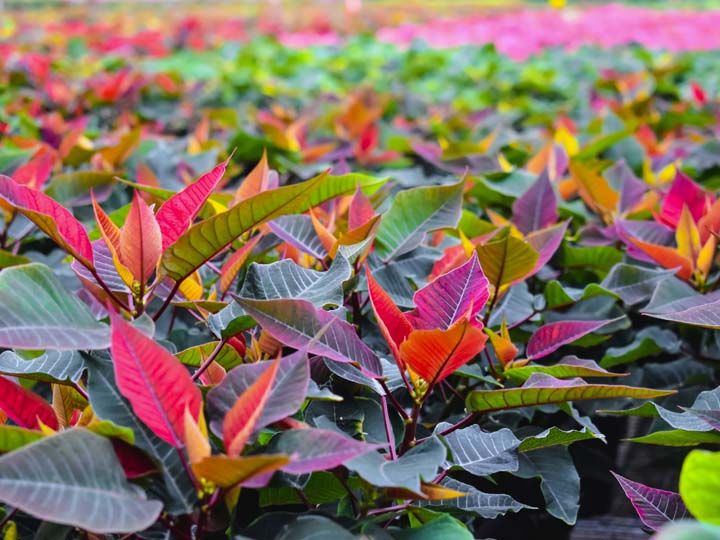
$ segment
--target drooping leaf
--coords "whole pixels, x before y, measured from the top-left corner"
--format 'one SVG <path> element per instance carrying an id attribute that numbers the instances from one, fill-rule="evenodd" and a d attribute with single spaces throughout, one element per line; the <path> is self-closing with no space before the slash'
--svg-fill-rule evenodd
<path id="1" fill-rule="evenodd" d="M 186 406 L 196 420 L 199 414 L 202 400 L 200 391 L 194 383 L 185 367 L 166 349 L 125 321 L 118 315 L 111 313 L 112 331 L 112 344 L 111 349 L 114 362 L 116 379 L 119 390 L 130 402 L 136 415 L 161 439 L 178 448 L 184 445 L 184 415 Z"/>
<path id="2" fill-rule="evenodd" d="M 127 482 L 124 472 L 117 460 L 110 441 L 83 429 L 76 428 L 45 438 L 0 458 L 0 500 L 40 519 L 74 526 L 100 533 L 129 533 L 143 530 L 154 523 L 162 509 L 162 503 L 148 498 L 142 489 Z"/>
<path id="3" fill-rule="evenodd" d="M 567 448 L 563 446 L 556 446 L 531 451 L 520 454 L 520 468 L 514 474 L 522 478 L 540 477 L 541 488 L 546 504 L 546 511 L 555 517 L 570 525 L 575 525 L 579 508 L 580 490 L 580 479 Z"/>
<path id="4" fill-rule="evenodd" d="M 547 227 L 556 223 L 558 219 L 558 210 L 557 199 L 547 172 L 543 171 L 533 185 L 520 197 L 514 202 L 512 208 L 513 222 L 524 235 Z"/>
<path id="5" fill-rule="evenodd" d="M 620 485 L 644 524 L 652 530 L 657 530 L 669 522 L 684 519 L 687 515 L 687 509 L 678 493 L 652 488 L 637 482 L 628 479 L 614 472 L 610 471 Z"/>
<path id="6" fill-rule="evenodd" d="M 530 406 L 571 401 L 612 398 L 616 397 L 649 398 L 661 397 L 674 393 L 674 391 L 625 386 L 621 385 L 589 384 L 579 378 L 567 380 L 560 380 L 550 376 L 535 372 L 522 387 L 516 388 L 496 390 L 476 390 L 470 393 L 466 402 L 468 409 L 475 412 L 488 412 Z"/>
<path id="7" fill-rule="evenodd" d="M 437 329 L 431 330 L 414 330 L 400 346 L 400 355 L 404 363 L 431 385 L 443 380 L 457 369 L 467 363 L 483 349 L 488 338 L 483 331 L 462 318 L 446 330 Z"/>
<path id="8" fill-rule="evenodd" d="M 324 470 L 332 469 L 364 454 L 375 451 L 379 446 L 355 440 L 337 432 L 329 430 L 309 428 L 311 429 L 295 429 L 284 432 L 274 438 L 268 447 L 268 451 L 275 453 L 291 455 L 293 460 L 283 467 L 283 471 L 293 474 L 304 474 Z"/>
<path id="9" fill-rule="evenodd" d="M 345 463 L 345 467 L 357 473 L 364 479 L 376 487 L 396 487 L 403 488 L 421 495 L 421 480 L 431 481 L 435 476 L 446 455 L 446 450 L 443 444 L 435 436 L 422 443 L 416 446 L 402 456 L 395 460 L 390 460 L 377 452 L 369 452 Z"/>
<path id="10" fill-rule="evenodd" d="M 407 316 L 416 328 L 429 329 L 448 329 L 456 323 L 461 317 L 468 317 L 472 323 L 489 298 L 488 281 L 484 275 L 477 257 L 474 252 L 467 263 L 437 278 L 415 293 L 414 298 L 416 310 Z"/>
<path id="11" fill-rule="evenodd" d="M 36 225 L 63 249 L 69 253 L 84 265 L 90 267 L 93 263 L 93 253 L 87 233 L 80 222 L 66 209 L 54 200 L 40 191 L 17 184 L 9 177 L 0 175 L 0 198 L 14 207 Z"/>
<path id="12" fill-rule="evenodd" d="M 299 299 L 256 300 L 245 298 L 237 298 L 238 303 L 266 330 L 283 343 L 297 349 L 306 349 L 310 353 L 324 356 L 339 362 L 357 362 L 371 375 L 379 375 L 382 371 L 378 357 L 364 344 L 350 324 L 328 312 L 314 307 L 310 301 Z"/>
<path id="13" fill-rule="evenodd" d="M 464 182 L 451 185 L 420 187 L 403 191 L 397 194 L 389 210 L 384 214 L 376 235 L 376 252 L 385 261 L 409 252 L 420 244 L 428 232 L 442 228 L 452 228 L 456 226 L 460 218 Z"/>
<path id="14" fill-rule="evenodd" d="M 497 472 L 512 471 L 517 470 L 518 462 L 515 450 L 521 442 L 513 435 L 511 430 L 504 428 L 494 432 L 483 432 L 479 426 L 474 425 L 469 427 L 457 430 L 444 437 L 450 449 L 452 456 L 451 465 L 459 467 L 477 476 L 487 476 Z M 436 432 L 441 432 L 451 426 L 447 423 L 440 423 L 436 428 Z"/>
<path id="15" fill-rule="evenodd" d="M 583 321 L 585 320 L 565 320 L 548 323 L 540 327 L 531 337 L 527 345 L 526 353 L 528 358 L 535 359 L 541 358 L 550 354 L 562 346 L 572 342 L 607 325 L 616 320 Z"/>
<path id="16" fill-rule="evenodd" d="M 306 354 L 302 351 L 282 358 L 268 399 L 255 425 L 255 431 L 272 423 L 294 414 L 302 405 L 306 397 L 310 376 Z M 218 435 L 222 435 L 222 420 L 237 400 L 261 375 L 267 368 L 270 362 L 258 362 L 250 364 L 243 364 L 229 371 L 225 379 L 207 394 L 207 407 L 208 415 L 211 419 L 210 427 Z"/>
<path id="17" fill-rule="evenodd" d="M 239 456 L 253 432 L 271 393 L 280 362 L 280 358 L 263 367 L 266 367 L 262 373 L 237 399 L 225 416 L 223 423 L 223 439 L 227 454 L 231 457 Z"/>
<path id="18" fill-rule="evenodd" d="M 693 450 L 686 457 L 681 470 L 679 486 L 681 496 L 690 513 L 698 520 L 720 526 L 720 500 L 717 496 L 720 489 L 720 452 L 713 452 L 698 450 Z"/>
<path id="19" fill-rule="evenodd" d="M 162 236 L 162 249 L 165 250 L 179 238 L 190 226 L 217 185 L 224 174 L 230 158 L 228 158 L 181 191 L 177 193 L 163 203 L 155 216 Z"/>
<path id="20" fill-rule="evenodd" d="M 48 267 L 37 263 L 7 268 L 0 273 L 0 346 L 10 348 L 67 350 L 108 348 L 110 342 L 109 327 L 98 322 L 84 303 L 66 291 Z"/>
<path id="21" fill-rule="evenodd" d="M 56 431 L 59 427 L 58 420 L 52 407 L 38 395 L 3 376 L 0 376 L 0 410 L 21 427 L 32 429 L 40 429 L 40 422 Z"/>

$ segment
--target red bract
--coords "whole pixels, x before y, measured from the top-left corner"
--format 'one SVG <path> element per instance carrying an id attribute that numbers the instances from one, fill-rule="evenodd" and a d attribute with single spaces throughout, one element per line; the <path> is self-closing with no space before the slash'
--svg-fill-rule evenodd
<path id="1" fill-rule="evenodd" d="M 661 222 L 674 228 L 678 225 L 684 205 L 688 207 L 693 218 L 697 222 L 705 213 L 714 200 L 713 196 L 684 174 L 678 171 L 668 191 L 663 198 L 658 219 Z"/>
<path id="2" fill-rule="evenodd" d="M 487 337 L 482 331 L 483 324 L 476 318 L 489 298 L 488 282 L 483 273 L 476 255 L 474 254 L 466 263 L 452 271 L 439 277 L 414 294 L 416 309 L 407 313 L 401 312 L 386 293 L 377 283 L 367 268 L 370 300 L 379 326 L 392 353 L 401 369 L 408 368 L 432 385 L 442 380 L 477 355 L 484 347 Z"/>
<path id="3" fill-rule="evenodd" d="M 194 383 L 185 367 L 165 349 L 117 315 L 111 312 L 112 330 L 112 344 L 111 348 L 118 387 L 122 393 L 130 402 L 136 415 L 159 437 L 173 446 L 180 448 L 184 445 L 184 415 L 186 406 L 194 418 L 198 417 L 202 400 L 200 391 Z"/>

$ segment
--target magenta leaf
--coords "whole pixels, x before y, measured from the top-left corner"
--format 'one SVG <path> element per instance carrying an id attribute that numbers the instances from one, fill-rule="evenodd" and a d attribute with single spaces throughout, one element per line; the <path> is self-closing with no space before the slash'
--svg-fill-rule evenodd
<path id="1" fill-rule="evenodd" d="M 666 523 L 682 519 L 688 516 L 688 512 L 679 494 L 673 492 L 652 488 L 637 482 L 628 479 L 614 472 L 610 471 L 616 479 L 633 506 L 641 520 L 646 526 L 653 530 L 657 530 Z"/>
<path id="2" fill-rule="evenodd" d="M 359 441 L 334 431 L 312 428 L 290 430 L 278 435 L 271 443 L 269 449 L 273 453 L 285 454 L 293 456 L 291 462 L 283 467 L 283 471 L 293 474 L 303 474 L 318 471 L 332 469 L 350 460 L 372 451 L 379 449 L 381 445 L 371 444 Z"/>
<path id="3" fill-rule="evenodd" d="M 544 229 L 532 232 L 527 235 L 526 239 L 531 246 L 538 252 L 538 259 L 532 271 L 526 278 L 538 272 L 544 265 L 548 263 L 561 244 L 570 221 L 565 221 Z"/>
<path id="4" fill-rule="evenodd" d="M 528 343 L 526 353 L 528 358 L 535 359 L 541 358 L 550 354 L 565 344 L 571 343 L 585 335 L 595 331 L 612 322 L 616 321 L 617 319 L 595 321 L 577 320 L 558 321 L 546 324 L 542 326 L 533 334 Z"/>
<path id="5" fill-rule="evenodd" d="M 448 329 L 457 321 L 469 314 L 470 320 L 474 320 L 489 298 L 488 281 L 481 268 L 476 252 L 474 252 L 470 259 L 461 266 L 439 277 L 415 293 L 414 298 L 416 309 L 407 315 L 415 327 L 421 329 Z"/>
<path id="6" fill-rule="evenodd" d="M 299 299 L 284 299 L 258 300 L 238 297 L 237 301 L 241 307 L 274 337 L 286 345 L 298 349 L 307 348 L 307 352 L 324 356 L 337 362 L 356 362 L 371 376 L 378 376 L 383 373 L 378 357 L 358 336 L 353 326 L 329 312 L 315 307 L 310 301 Z"/>
<path id="7" fill-rule="evenodd" d="M 708 193 L 703 190 L 703 188 L 681 172 L 678 171 L 669 190 L 663 199 L 659 217 L 662 222 L 675 228 L 679 222 L 683 207 L 687 205 L 694 220 L 697 222 L 704 213 L 706 202 L 707 204 Z"/>
<path id="8" fill-rule="evenodd" d="M 224 174 L 230 159 L 230 157 L 184 189 L 170 197 L 158 210 L 156 217 L 162 236 L 162 249 L 166 249 L 178 239 L 190 226 L 217 185 Z"/>
<path id="9" fill-rule="evenodd" d="M 547 171 L 544 171 L 529 189 L 512 204 L 512 221 L 524 235 L 547 227 L 556 223 L 558 219 L 558 208 L 557 199 L 548 175 Z"/>

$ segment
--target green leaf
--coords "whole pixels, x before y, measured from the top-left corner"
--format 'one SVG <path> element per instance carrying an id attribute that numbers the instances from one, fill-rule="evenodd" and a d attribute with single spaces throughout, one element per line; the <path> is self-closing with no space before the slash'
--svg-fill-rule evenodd
<path id="1" fill-rule="evenodd" d="M 463 524 L 458 520 L 450 516 L 444 515 L 427 523 L 420 527 L 411 529 L 399 530 L 392 530 L 391 534 L 394 540 L 436 540 L 440 539 L 465 540 L 474 540 L 473 536 Z"/>
<path id="2" fill-rule="evenodd" d="M 483 270 L 490 284 L 497 288 L 523 279 L 533 270 L 539 257 L 538 252 L 526 241 L 510 235 L 508 228 L 494 236 L 492 240 L 477 247 L 476 251 Z"/>
<path id="3" fill-rule="evenodd" d="M 464 182 L 445 186 L 420 187 L 403 191 L 397 194 L 389 210 L 384 214 L 376 235 L 376 252 L 385 261 L 409 252 L 420 244 L 428 232 L 443 228 L 453 228 L 457 226 L 461 213 Z"/>
<path id="4" fill-rule="evenodd" d="M 43 433 L 36 431 L 14 426 L 6 425 L 0 425 L 0 453 L 9 452 L 43 438 Z"/>
<path id="5" fill-rule="evenodd" d="M 0 250 L 0 269 L 4 269 L 9 267 L 21 265 L 30 263 L 31 259 L 20 255 L 16 255 L 12 253 L 5 250 Z"/>
<path id="6" fill-rule="evenodd" d="M 713 452 L 694 450 L 686 458 L 682 467 L 679 486 L 682 498 L 692 515 L 702 522 L 720 525 L 720 482 L 720 452 Z"/>
<path id="7" fill-rule="evenodd" d="M 594 434 L 586 428 L 579 431 L 575 430 L 566 431 L 554 426 L 539 434 L 523 439 L 518 448 L 518 451 L 523 452 L 560 445 L 566 446 L 578 441 L 596 438 Z"/>
<path id="8" fill-rule="evenodd" d="M 611 268 L 623 260 L 623 255 L 621 251 L 613 247 L 607 246 L 581 247 L 574 247 L 564 243 L 559 253 L 558 265 L 563 268 L 587 268 L 593 271 L 601 277 L 605 276 L 611 269 Z"/>
<path id="9" fill-rule="evenodd" d="M 117 459 L 110 441 L 83 429 L 74 428 L 43 439 L 0 457 L 0 500 L 42 520 L 70 525 L 98 533 L 129 533 L 143 530 L 156 522 L 163 505 L 158 500 L 148 500 L 142 489 L 127 482 L 124 472 Z"/>
<path id="10" fill-rule="evenodd" d="M 601 366 L 608 368 L 624 364 L 632 363 L 638 360 L 663 353 L 676 354 L 680 351 L 681 342 L 672 331 L 653 326 L 641 329 L 636 335 L 632 343 L 622 347 L 611 347 L 607 349 L 601 361 Z"/>
<path id="11" fill-rule="evenodd" d="M 691 520 L 682 520 L 682 521 L 671 523 L 665 526 L 657 533 L 653 536 L 654 540 L 720 540 L 720 527 L 706 523 L 702 523 Z"/>
<path id="12" fill-rule="evenodd" d="M 301 212 L 334 197 L 351 194 L 359 185 L 368 190 L 375 189 L 386 180 L 360 175 L 330 176 L 324 173 L 308 181 L 263 192 L 238 204 L 227 211 L 200 222 L 193 226 L 179 238 L 163 255 L 159 268 L 160 274 L 171 278 L 177 282 L 184 279 L 231 244 L 236 238 L 255 227 L 279 216 Z"/>
<path id="13" fill-rule="evenodd" d="M 50 269 L 43 264 L 33 263 L 3 270 L 0 274 L 0 347 L 30 349 L 75 350 L 106 349 L 110 343 L 110 332 L 107 326 L 98 322 L 89 309 L 80 299 L 66 291 Z"/>
<path id="14" fill-rule="evenodd" d="M 359 540 L 359 538 L 328 518 L 314 515 L 302 516 L 290 523 L 286 524 L 274 538 L 273 540 Z"/>
<path id="15" fill-rule="evenodd" d="M 198 367 L 210 356 L 217 346 L 219 342 L 214 341 L 194 346 L 177 353 L 176 357 L 185 365 L 193 367 Z M 214 361 L 227 370 L 229 370 L 242 363 L 243 359 L 234 347 L 224 344 Z"/>
<path id="16" fill-rule="evenodd" d="M 604 399 L 621 397 L 642 398 L 646 399 L 664 396 L 676 393 L 672 391 L 618 385 L 596 384 L 589 384 L 579 379 L 573 379 L 566 381 L 556 379 L 547 375 L 536 373 L 531 376 L 523 387 L 517 388 L 497 390 L 476 390 L 470 393 L 466 401 L 466 405 L 469 410 L 475 412 L 489 412 L 531 406 L 582 400 Z"/>
<path id="17" fill-rule="evenodd" d="M 528 478 L 539 477 L 541 481 L 541 490 L 546 502 L 546 509 L 548 513 L 570 525 L 575 525 L 579 508 L 580 488 L 580 479 L 567 448 L 563 446 L 554 447 L 539 449 L 520 454 L 520 469 L 513 474 L 522 478 Z"/>
<path id="18" fill-rule="evenodd" d="M 687 431 L 678 429 L 663 431 L 657 431 L 644 436 L 626 439 L 628 441 L 647 444 L 676 447 L 682 447 L 697 446 L 701 444 L 715 444 L 720 445 L 720 433 L 716 432 L 694 431 Z"/>
<path id="19" fill-rule="evenodd" d="M 508 378 L 516 382 L 524 382 L 534 373 L 543 373 L 559 379 L 563 379 L 575 377 L 621 377 L 627 375 L 623 373 L 613 373 L 606 370 L 597 365 L 594 361 L 581 359 L 573 356 L 565 357 L 557 364 L 551 366 L 535 365 L 527 365 L 520 367 L 507 369 L 504 373 Z"/>

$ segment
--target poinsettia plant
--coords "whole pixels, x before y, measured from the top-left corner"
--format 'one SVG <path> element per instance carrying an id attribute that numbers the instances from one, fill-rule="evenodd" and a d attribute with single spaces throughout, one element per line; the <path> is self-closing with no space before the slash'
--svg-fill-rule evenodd
<path id="1" fill-rule="evenodd" d="M 711 53 L 664 58 L 633 47 L 622 60 L 601 48 L 546 54 L 524 64 L 488 48 L 400 50 L 367 38 L 300 51 L 265 38 L 235 47 L 241 27 L 198 18 L 106 39 L 107 28 L 79 22 L 41 25 L 42 53 L 24 42 L 2 44 L 0 128 L 0 466 L 0 534 L 5 538 L 245 538 L 275 540 L 313 538 L 409 539 L 503 537 L 502 527 L 539 522 L 562 531 L 589 513 L 596 482 L 627 495 L 645 527 L 664 534 L 715 527 L 720 405 L 717 384 L 720 320 L 715 82 L 706 72 L 718 61 Z M 637 466 L 641 444 L 693 450 L 657 454 L 677 467 L 660 478 Z"/>

